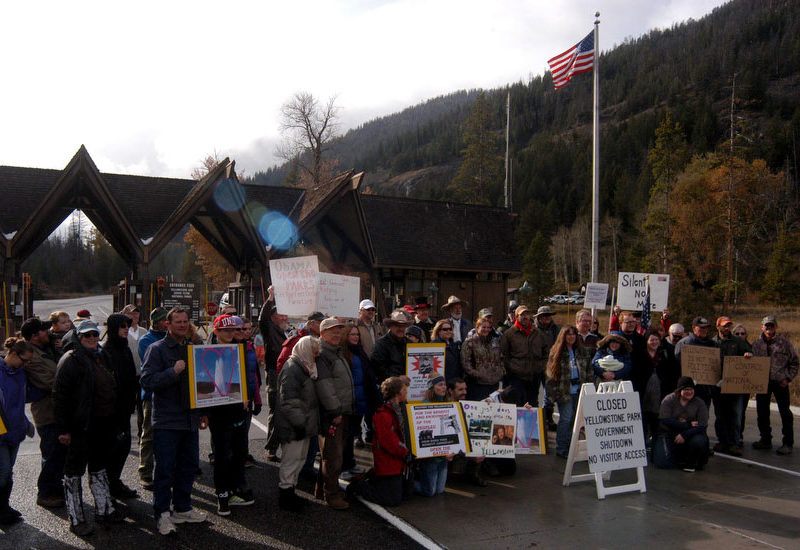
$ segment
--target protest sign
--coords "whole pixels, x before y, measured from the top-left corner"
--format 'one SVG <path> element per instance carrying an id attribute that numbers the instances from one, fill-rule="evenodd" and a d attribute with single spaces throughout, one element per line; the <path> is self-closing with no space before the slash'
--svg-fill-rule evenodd
<path id="1" fill-rule="evenodd" d="M 647 293 L 648 283 L 650 290 L 650 297 L 651 311 L 662 311 L 667 308 L 670 276 L 666 274 L 655 274 L 624 272 L 619 272 L 617 295 L 617 304 L 624 310 L 641 311 L 644 305 Z"/>
<path id="2" fill-rule="evenodd" d="M 585 299 L 583 304 L 585 308 L 605 309 L 607 303 L 609 283 L 591 283 L 591 282 L 586 285 Z"/>
<path id="3" fill-rule="evenodd" d="M 546 438 L 543 423 L 543 412 L 541 408 L 517 408 L 516 413 L 515 454 L 546 454 Z"/>
<path id="4" fill-rule="evenodd" d="M 585 423 L 586 445 L 590 472 L 594 473 L 647 466 L 647 460 L 641 411 L 638 392 L 607 394 L 582 394 L 582 412 Z"/>
<path id="5" fill-rule="evenodd" d="M 270 260 L 270 274 L 274 291 L 275 302 L 279 313 L 291 316 L 306 316 L 315 310 L 317 302 L 318 275 L 319 271 L 317 255 L 275 260 Z"/>
<path id="6" fill-rule="evenodd" d="M 360 278 L 322 272 L 318 272 L 318 281 L 316 310 L 322 312 L 327 316 L 336 316 L 352 318 L 358 317 L 358 308 L 360 293 Z"/>
<path id="7" fill-rule="evenodd" d="M 444 376 L 445 362 L 445 343 L 425 343 L 421 344 L 406 344 L 406 374 L 410 379 L 410 383 L 407 396 L 408 403 L 422 401 L 428 387 L 428 382 L 433 376 L 438 375 Z"/>
<path id="8" fill-rule="evenodd" d="M 740 356 L 728 356 L 724 358 L 721 394 L 753 394 L 766 393 L 768 385 L 770 370 L 770 357 L 755 357 L 747 358 Z"/>
<path id="9" fill-rule="evenodd" d="M 716 385 L 719 381 L 721 377 L 721 360 L 719 348 L 694 345 L 682 345 L 680 349 L 682 376 L 689 376 L 694 380 L 695 384 L 712 385 Z"/>
<path id="10" fill-rule="evenodd" d="M 191 408 L 200 408 L 238 403 L 245 403 L 248 399 L 243 345 L 238 344 L 220 344 L 216 345 L 201 345 L 188 347 L 188 355 L 189 395 Z"/>
<path id="11" fill-rule="evenodd" d="M 470 445 L 461 408 L 458 403 L 448 402 L 444 403 L 416 404 L 406 404 L 407 409 L 413 454 L 418 458 L 427 458 L 437 456 L 443 456 L 460 452 L 470 453 Z"/>
<path id="12" fill-rule="evenodd" d="M 472 451 L 468 456 L 480 456 L 513 457 L 516 431 L 516 405 L 481 401 L 461 401 Z"/>

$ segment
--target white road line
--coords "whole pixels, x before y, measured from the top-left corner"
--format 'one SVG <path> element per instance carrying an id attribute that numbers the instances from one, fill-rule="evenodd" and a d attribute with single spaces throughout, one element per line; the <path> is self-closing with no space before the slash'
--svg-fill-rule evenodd
<path id="1" fill-rule="evenodd" d="M 800 477 L 800 472 L 795 471 L 774 466 L 758 462 L 743 458 L 733 456 L 722 453 L 715 453 L 714 457 L 719 457 L 728 459 L 742 463 L 761 467 L 777 471 L 788 474 L 794 476 Z"/>
<path id="2" fill-rule="evenodd" d="M 703 524 L 708 525 L 733 534 L 744 538 L 757 543 L 779 550 L 784 550 L 784 547 L 777 546 L 765 541 L 748 535 L 739 531 L 723 526 L 710 522 L 702 522 Z"/>
<path id="3" fill-rule="evenodd" d="M 374 503 L 367 501 L 361 497 L 357 497 L 366 507 L 385 520 L 404 534 L 425 548 L 431 550 L 443 550 L 445 548 L 434 541 L 399 517 L 394 515 L 383 507 Z M 253 416 L 251 423 L 260 429 L 266 434 L 267 432 L 267 427 Z"/>

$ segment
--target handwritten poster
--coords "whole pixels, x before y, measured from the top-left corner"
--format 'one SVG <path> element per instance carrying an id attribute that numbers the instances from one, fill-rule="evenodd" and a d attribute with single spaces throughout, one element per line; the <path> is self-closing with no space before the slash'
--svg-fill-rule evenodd
<path id="1" fill-rule="evenodd" d="M 721 393 L 732 394 L 753 394 L 766 393 L 768 385 L 770 370 L 770 357 L 755 357 L 747 358 L 740 356 L 726 356 L 724 360 Z"/>
<path id="2" fill-rule="evenodd" d="M 586 284 L 586 290 L 584 302 L 584 307 L 589 308 L 601 309 L 606 309 L 609 287 L 608 283 L 593 283 L 591 282 Z"/>
<path id="3" fill-rule="evenodd" d="M 444 456 L 461 452 L 470 453 L 470 444 L 465 427 L 465 422 L 459 403 L 448 402 L 446 403 L 414 404 L 406 404 L 407 409 L 413 454 L 418 458 L 427 458 L 437 456 Z"/>
<path id="4" fill-rule="evenodd" d="M 480 456 L 513 457 L 515 453 L 515 443 L 517 419 L 516 406 L 512 404 L 508 404 L 480 401 L 461 401 L 472 451 L 468 456 Z"/>
<path id="5" fill-rule="evenodd" d="M 710 385 L 716 385 L 719 381 L 721 377 L 721 367 L 720 350 L 717 348 L 693 345 L 682 345 L 680 349 L 681 361 L 681 368 L 682 376 L 689 376 L 694 380 L 695 384 Z"/>
<path id="6" fill-rule="evenodd" d="M 291 316 L 306 316 L 315 310 L 317 302 L 318 273 L 319 273 L 317 256 L 303 256 L 276 260 L 270 260 L 270 273 L 274 290 L 276 305 L 279 313 Z"/>
<path id="7" fill-rule="evenodd" d="M 216 345 L 201 345 L 188 347 L 188 368 L 190 392 L 190 408 L 200 408 L 225 405 L 233 403 L 245 403 L 248 399 L 243 345 L 239 344 L 220 344 Z"/>
<path id="8" fill-rule="evenodd" d="M 619 272 L 617 295 L 617 304 L 624 310 L 641 311 L 645 302 L 648 284 L 650 289 L 650 295 L 651 311 L 662 311 L 667 307 L 668 301 L 670 276 L 666 274 L 655 274 L 624 272 Z"/>
<path id="9" fill-rule="evenodd" d="M 321 312 L 328 316 L 335 316 L 351 318 L 357 318 L 360 293 L 360 281 L 358 277 L 347 276 L 329 273 L 318 272 L 318 289 L 316 310 Z"/>
<path id="10" fill-rule="evenodd" d="M 428 386 L 428 382 L 432 376 L 439 375 L 444 376 L 445 368 L 445 343 L 424 343 L 422 344 L 406 344 L 406 374 L 411 380 L 407 396 L 408 402 L 417 402 L 423 400 Z"/>

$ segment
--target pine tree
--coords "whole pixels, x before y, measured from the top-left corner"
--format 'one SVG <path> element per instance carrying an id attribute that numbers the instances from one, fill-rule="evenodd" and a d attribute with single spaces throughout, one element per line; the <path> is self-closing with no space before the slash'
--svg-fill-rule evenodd
<path id="1" fill-rule="evenodd" d="M 798 267 L 797 254 L 800 248 L 796 243 L 796 237 L 788 233 L 783 226 L 780 231 L 771 256 L 764 279 L 761 294 L 762 299 L 772 302 L 780 306 L 789 303 L 796 303 L 800 295 L 800 283 L 797 276 Z"/>
<path id="2" fill-rule="evenodd" d="M 550 248 L 550 244 L 547 238 L 543 236 L 542 231 L 538 231 L 530 243 L 523 259 L 523 276 L 531 288 L 531 292 L 536 299 L 536 303 L 540 303 L 544 297 L 550 294 L 553 286 L 552 263 Z"/>
<path id="3" fill-rule="evenodd" d="M 458 173 L 450 186 L 451 191 L 457 200 L 474 204 L 492 205 L 501 184 L 502 157 L 498 153 L 498 133 L 491 129 L 492 123 L 491 107 L 484 93 L 480 93 L 476 100 L 471 114 L 465 122 L 462 137 L 465 147 L 461 152 L 463 160 Z"/>

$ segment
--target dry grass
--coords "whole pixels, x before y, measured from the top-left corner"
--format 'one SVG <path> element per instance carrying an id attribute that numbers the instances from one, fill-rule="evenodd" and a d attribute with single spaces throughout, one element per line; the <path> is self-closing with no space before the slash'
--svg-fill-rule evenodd
<path id="1" fill-rule="evenodd" d="M 761 320 L 766 315 L 775 315 L 778 325 L 778 333 L 789 339 L 800 354 L 800 311 L 789 308 L 776 308 L 772 306 L 759 304 L 740 304 L 730 316 L 735 324 L 742 324 L 747 330 L 747 337 L 750 342 L 761 335 Z M 553 304 L 552 308 L 558 313 L 555 320 L 559 325 L 568 322 L 574 324 L 575 320 L 575 313 L 581 308 L 573 306 L 568 307 Z M 797 376 L 790 385 L 791 403 L 800 406 L 800 376 Z M 610 311 L 597 311 L 600 324 L 600 329 L 603 334 L 607 333 Z M 676 320 L 683 323 L 687 328 L 692 320 Z M 713 316 L 709 316 L 709 321 L 713 324 L 718 313 Z M 660 314 L 653 315 L 653 322 L 660 320 Z"/>

